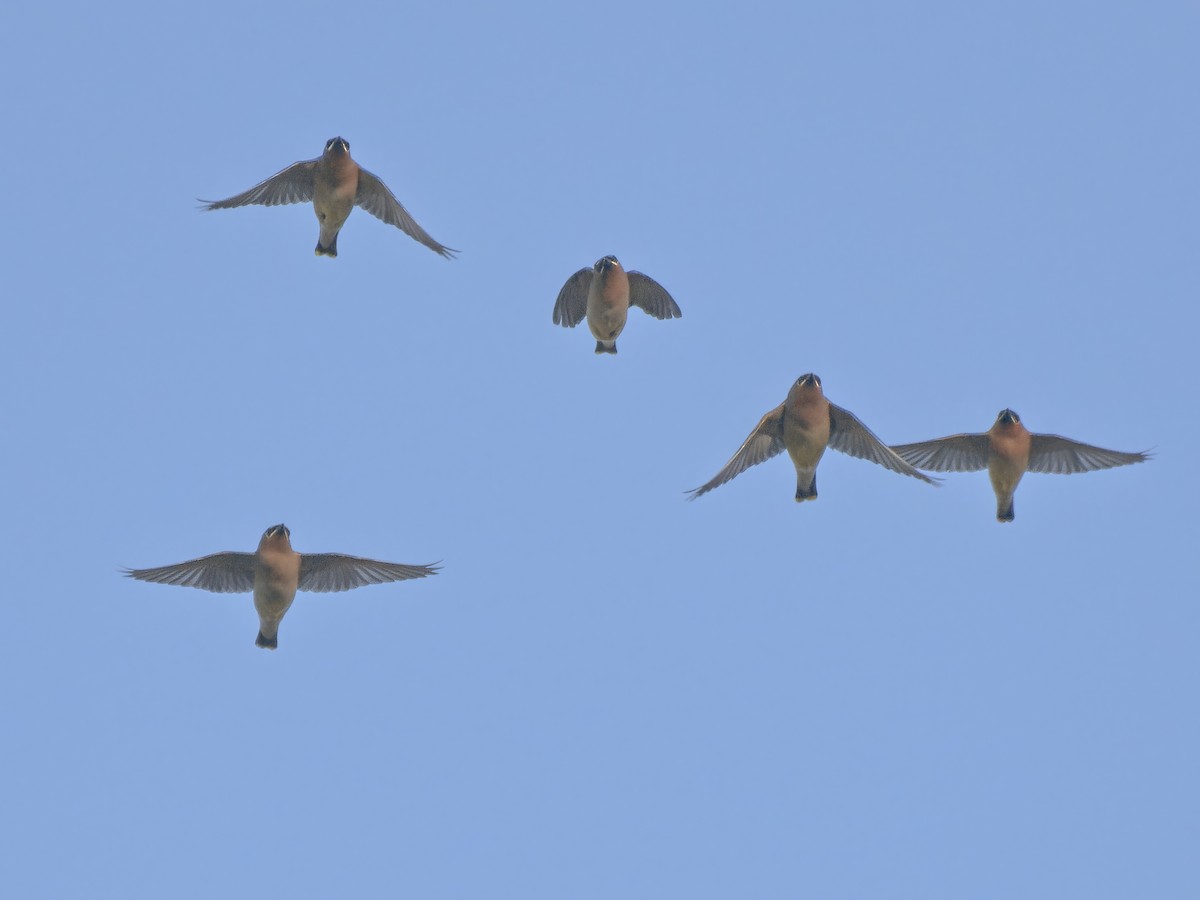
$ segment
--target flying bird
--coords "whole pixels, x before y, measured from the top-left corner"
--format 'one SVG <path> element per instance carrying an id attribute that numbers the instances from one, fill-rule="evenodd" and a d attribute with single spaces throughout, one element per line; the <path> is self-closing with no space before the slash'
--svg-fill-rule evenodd
<path id="1" fill-rule="evenodd" d="M 388 224 L 394 226 L 443 257 L 450 257 L 456 252 L 433 239 L 410 215 L 380 179 L 357 164 L 350 156 L 350 145 L 344 138 L 335 137 L 327 140 L 323 154 L 319 158 L 296 162 L 245 192 L 221 201 L 201 201 L 207 210 L 231 208 L 254 204 L 268 206 L 312 202 L 320 225 L 320 234 L 315 250 L 317 256 L 337 257 L 337 235 L 355 205 Z"/>
<path id="2" fill-rule="evenodd" d="M 385 562 L 334 553 L 300 554 L 292 550 L 288 526 L 279 523 L 264 531 L 256 553 L 223 552 L 163 567 L 124 570 L 125 576 L 144 581 L 192 587 L 219 593 L 253 593 L 260 624 L 255 646 L 276 650 L 280 622 L 292 604 L 297 591 L 339 592 L 367 585 L 427 577 L 439 571 L 437 565 L 413 565 Z"/>
<path id="3" fill-rule="evenodd" d="M 942 472 L 957 472 L 987 470 L 997 499 L 997 520 L 1002 522 L 1014 521 L 1013 495 L 1025 472 L 1072 474 L 1143 462 L 1151 457 L 1145 452 L 1129 453 L 1109 450 L 1050 434 L 1033 434 L 1026 429 L 1016 412 L 1006 408 L 999 413 L 991 429 L 985 433 L 959 434 L 928 441 L 891 446 L 892 450 L 909 463 L 923 469 Z"/>
<path id="4" fill-rule="evenodd" d="M 800 377 L 791 387 L 784 403 L 767 413 L 724 467 L 707 483 L 689 492 L 694 499 L 729 481 L 747 469 L 777 455 L 787 449 L 797 473 L 796 501 L 816 500 L 817 496 L 815 477 L 817 466 L 827 447 L 880 465 L 894 472 L 914 477 L 936 486 L 936 480 L 923 474 L 891 451 L 853 414 L 829 402 L 824 396 L 821 379 L 816 374 L 809 373 Z"/>
<path id="5" fill-rule="evenodd" d="M 585 318 L 596 341 L 595 354 L 617 354 L 616 339 L 625 327 L 629 306 L 636 306 L 657 319 L 679 318 L 683 315 L 676 302 L 662 286 L 648 276 L 636 271 L 626 272 L 615 256 L 607 255 L 599 260 L 590 268 L 582 268 L 569 278 L 560 291 L 553 310 L 553 323 L 572 328 Z"/>

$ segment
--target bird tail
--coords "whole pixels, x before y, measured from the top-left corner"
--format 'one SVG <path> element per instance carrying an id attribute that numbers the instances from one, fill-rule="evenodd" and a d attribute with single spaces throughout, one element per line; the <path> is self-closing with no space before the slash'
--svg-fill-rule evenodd
<path id="1" fill-rule="evenodd" d="M 277 634 L 269 639 L 263 635 L 261 629 L 258 633 L 255 643 L 257 647 L 274 650 L 278 648 Z"/>
<path id="2" fill-rule="evenodd" d="M 803 483 L 798 482 L 795 497 L 795 502 L 803 502 L 807 500 L 813 500 L 817 499 L 817 494 L 816 483 L 814 474 L 806 487 Z"/>
<path id="3" fill-rule="evenodd" d="M 598 340 L 595 349 L 595 354 L 617 354 L 617 348 L 615 342 L 604 342 Z"/>
<path id="4" fill-rule="evenodd" d="M 335 234 L 327 246 L 323 245 L 320 239 L 319 239 L 315 249 L 315 255 L 320 256 L 337 257 L 337 234 Z"/>
<path id="5" fill-rule="evenodd" d="M 1006 501 L 1002 501 L 998 504 L 997 513 L 997 520 L 1000 522 L 1011 522 L 1015 520 L 1014 505 L 1014 500 L 1010 495 Z"/>

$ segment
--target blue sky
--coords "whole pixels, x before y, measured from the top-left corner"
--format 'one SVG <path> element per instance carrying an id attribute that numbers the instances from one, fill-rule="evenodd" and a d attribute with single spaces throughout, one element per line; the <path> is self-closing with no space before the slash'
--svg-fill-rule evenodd
<path id="1" fill-rule="evenodd" d="M 8 13 L 0 44 L 6 92 L 6 264 L 0 386 L 5 432 L 0 524 L 9 573 L 0 646 L 6 766 L 0 817 L 0 884 L 16 897 L 408 896 L 427 898 L 1103 898 L 1196 896 L 1200 797 L 1193 390 L 1196 324 L 1200 10 L 1193 4 L 1000 3 L 667 5 L 214 4 L 25 5 Z M 985 428 L 1008 406 L 1032 429 L 1156 456 L 1150 464 L 1074 477 L 1027 476 L 1011 527 L 997 524 L 985 474 L 950 476 L 939 490 L 833 452 L 820 464 L 820 501 L 797 506 L 787 458 L 765 463 L 693 504 L 682 493 L 711 477 L 799 374 L 820 374 L 827 395 L 894 444 Z M 298 550 L 445 564 L 436 578 L 333 595 L 299 594 L 273 654 L 256 649 L 251 598 L 131 582 L 117 570 L 254 547 L 265 527 L 284 521 Z M 448 262 L 358 210 L 348 219 L 335 261 L 312 256 L 318 228 L 310 206 L 200 213 L 195 198 L 226 198 L 338 136 L 459 259 Z M 594 357 L 589 333 L 551 325 L 552 302 L 567 276 L 609 252 L 664 284 L 684 311 L 674 322 L 632 313 L 617 357 Z"/>

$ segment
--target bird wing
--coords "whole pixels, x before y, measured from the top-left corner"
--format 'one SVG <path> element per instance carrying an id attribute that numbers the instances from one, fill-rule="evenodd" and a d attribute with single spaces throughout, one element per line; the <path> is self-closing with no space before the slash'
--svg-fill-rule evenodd
<path id="1" fill-rule="evenodd" d="M 175 564 L 156 568 L 123 570 L 126 576 L 142 581 L 192 587 L 219 593 L 243 593 L 253 591 L 256 560 L 255 553 L 223 552 Z"/>
<path id="2" fill-rule="evenodd" d="M 575 327 L 586 315 L 588 293 L 595 272 L 590 266 L 579 270 L 566 281 L 555 302 L 552 321 L 565 327 Z"/>
<path id="3" fill-rule="evenodd" d="M 681 318 L 682 313 L 676 302 L 664 288 L 650 277 L 640 272 L 631 271 L 627 273 L 630 290 L 629 301 L 631 305 L 638 307 L 657 319 Z"/>
<path id="4" fill-rule="evenodd" d="M 931 484 L 937 484 L 936 480 L 917 470 L 881 441 L 856 417 L 849 411 L 829 403 L 830 427 L 828 446 L 840 452 L 878 464 L 894 472 L 914 477 Z"/>
<path id="5" fill-rule="evenodd" d="M 893 445 L 890 449 L 907 462 L 919 468 L 935 471 L 952 472 L 980 471 L 988 467 L 990 439 L 986 433 L 968 434 L 964 433 L 927 441 L 900 445 Z"/>
<path id="6" fill-rule="evenodd" d="M 736 452 L 719 472 L 709 481 L 700 487 L 688 492 L 692 500 L 729 481 L 747 469 L 779 454 L 785 449 L 783 434 L 784 405 L 782 404 L 766 414 Z"/>
<path id="7" fill-rule="evenodd" d="M 1150 458 L 1146 452 L 1129 453 L 1105 449 L 1082 443 L 1056 435 L 1032 434 L 1028 470 L 1032 472 L 1056 474 L 1072 474 L 1143 462 Z"/>
<path id="8" fill-rule="evenodd" d="M 421 578 L 437 573 L 437 565 L 411 565 L 379 561 L 340 554 L 326 553 L 322 554 L 302 554 L 298 587 L 300 591 L 321 592 L 340 592 L 367 585 Z"/>
<path id="9" fill-rule="evenodd" d="M 231 208 L 254 204 L 268 206 L 282 205 L 313 201 L 315 194 L 315 176 L 318 160 L 314 159 L 295 163 L 241 194 L 219 201 L 200 201 L 207 204 L 205 209 L 209 210 Z"/>
<path id="10" fill-rule="evenodd" d="M 376 176 L 360 167 L 355 204 L 380 220 L 399 229 L 420 243 L 444 257 L 451 258 L 456 251 L 441 244 L 430 236 L 410 215 L 386 185 Z"/>

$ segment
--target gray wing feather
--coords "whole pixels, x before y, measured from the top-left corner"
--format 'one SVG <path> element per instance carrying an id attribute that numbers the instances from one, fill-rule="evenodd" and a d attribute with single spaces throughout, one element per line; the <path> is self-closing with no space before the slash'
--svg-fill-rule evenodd
<path id="1" fill-rule="evenodd" d="M 368 585 L 426 577 L 437 572 L 437 565 L 413 565 L 384 562 L 341 554 L 327 553 L 323 554 L 302 554 L 298 590 L 313 592 L 340 592 Z"/>
<path id="2" fill-rule="evenodd" d="M 785 448 L 783 433 L 783 421 L 784 405 L 782 404 L 766 414 L 736 452 L 719 472 L 709 481 L 700 487 L 689 491 L 689 500 L 693 500 L 736 477 L 747 469 L 780 454 Z"/>
<path id="3" fill-rule="evenodd" d="M 885 445 L 856 417 L 848 411 L 830 403 L 830 433 L 828 446 L 840 452 L 878 464 L 894 472 L 917 478 L 930 484 L 937 484 L 936 480 L 919 471 Z"/>
<path id="4" fill-rule="evenodd" d="M 630 287 L 630 304 L 638 307 L 657 319 L 681 318 L 681 310 L 669 293 L 659 284 L 651 278 L 640 272 L 630 271 L 627 275 Z"/>
<path id="5" fill-rule="evenodd" d="M 271 206 L 313 201 L 315 194 L 315 176 L 318 160 L 314 159 L 295 163 L 241 194 L 219 201 L 200 201 L 207 204 L 205 209 L 210 210 L 239 207 L 247 205 L 258 205 Z"/>
<path id="6" fill-rule="evenodd" d="M 1105 449 L 1071 440 L 1057 435 L 1032 434 L 1028 471 L 1032 472 L 1056 474 L 1072 474 L 1143 462 L 1149 459 L 1148 453 L 1143 452 L 1129 453 Z"/>
<path id="7" fill-rule="evenodd" d="M 155 568 L 123 570 L 126 576 L 139 580 L 157 583 L 192 587 L 219 593 L 245 593 L 254 590 L 255 553 L 223 552 L 176 564 Z"/>
<path id="8" fill-rule="evenodd" d="M 553 322 L 564 327 L 574 327 L 586 317 L 587 299 L 595 270 L 589 267 L 579 270 L 568 279 L 560 291 L 555 303 L 553 313 Z"/>
<path id="9" fill-rule="evenodd" d="M 966 472 L 983 470 L 989 465 L 989 436 L 984 433 L 970 434 L 964 433 L 927 441 L 900 445 L 893 445 L 890 449 L 907 462 L 919 468 L 944 472 Z"/>
<path id="10" fill-rule="evenodd" d="M 376 176 L 360 167 L 355 204 L 380 220 L 399 229 L 420 243 L 444 257 L 451 258 L 456 251 L 441 244 L 430 236 L 411 216 L 386 185 Z"/>

